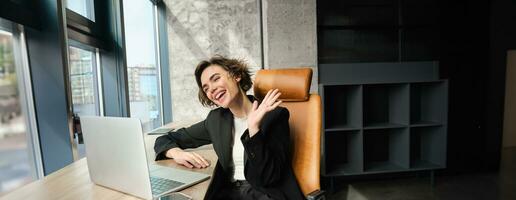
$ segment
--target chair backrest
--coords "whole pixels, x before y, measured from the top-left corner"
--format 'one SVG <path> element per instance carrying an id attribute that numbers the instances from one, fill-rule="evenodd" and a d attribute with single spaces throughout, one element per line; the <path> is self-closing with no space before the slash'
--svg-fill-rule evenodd
<path id="1" fill-rule="evenodd" d="M 290 135 L 294 146 L 293 153 L 293 169 L 299 184 L 305 196 L 313 191 L 320 190 L 320 163 L 322 116 L 320 95 L 314 94 L 309 94 L 310 85 L 313 71 L 309 68 L 292 68 L 285 69 L 261 70 L 257 72 L 254 84 L 254 88 L 255 96 L 260 99 L 264 97 L 268 90 L 278 88 L 282 94 L 280 98 L 283 102 L 280 106 L 286 107 L 290 113 L 289 126 L 290 124 Z"/>

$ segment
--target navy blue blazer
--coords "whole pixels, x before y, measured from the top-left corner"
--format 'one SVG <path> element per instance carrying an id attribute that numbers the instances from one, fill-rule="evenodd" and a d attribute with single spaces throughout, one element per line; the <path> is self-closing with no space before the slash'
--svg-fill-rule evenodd
<path id="1" fill-rule="evenodd" d="M 296 180 L 291 164 L 292 160 L 292 149 L 289 134 L 289 112 L 286 108 L 278 107 L 265 115 L 261 123 L 259 132 L 252 137 L 249 137 L 249 133 L 247 129 L 240 139 L 244 146 L 244 173 L 247 181 L 256 189 L 263 192 L 271 197 L 275 199 L 286 199 L 290 200 L 305 199 Z M 222 108 L 218 108 L 211 111 L 205 120 L 195 124 L 187 128 L 182 128 L 157 138 L 154 147 L 156 154 L 156 160 L 167 159 L 165 155 L 166 151 L 172 148 L 178 147 L 182 149 L 193 148 L 208 144 L 213 144 L 213 147 L 218 157 L 218 161 L 215 168 L 211 183 L 205 196 L 205 199 L 216 199 L 216 194 L 224 188 L 230 185 L 232 169 L 231 163 L 232 161 L 232 143 L 233 115 L 229 109 Z"/>

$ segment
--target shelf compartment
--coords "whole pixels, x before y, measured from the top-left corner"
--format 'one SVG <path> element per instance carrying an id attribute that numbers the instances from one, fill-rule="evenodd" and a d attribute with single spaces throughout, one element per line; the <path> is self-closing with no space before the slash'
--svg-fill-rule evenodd
<path id="1" fill-rule="evenodd" d="M 447 121 L 447 81 L 437 81 L 435 82 L 411 83 L 410 86 L 410 117 L 411 125 L 437 125 L 442 124 Z"/>
<path id="2" fill-rule="evenodd" d="M 325 134 L 325 151 L 326 175 L 334 176 L 343 175 L 348 175 L 359 174 L 363 172 L 362 137 L 361 131 L 343 131 L 339 132 L 333 132 Z"/>
<path id="3" fill-rule="evenodd" d="M 438 126 L 434 127 L 416 127 L 410 129 L 410 165 L 412 169 L 436 169 L 445 167 L 446 155 L 446 139 L 445 126 Z"/>
<path id="4" fill-rule="evenodd" d="M 382 127 L 390 128 L 389 127 L 395 128 L 404 125 L 408 125 L 409 119 L 409 108 L 408 104 L 409 100 L 409 93 L 408 84 L 371 84 L 369 85 L 364 85 L 363 90 L 364 128 L 367 129 Z"/>
<path id="5" fill-rule="evenodd" d="M 325 128 L 326 131 L 334 131 L 357 130 L 362 126 L 362 118 L 361 116 L 362 108 L 361 104 L 362 90 L 360 85 L 347 85 L 345 86 L 324 86 L 323 88 L 324 96 L 329 98 L 324 98 Z"/>
<path id="6" fill-rule="evenodd" d="M 388 129 L 368 130 L 364 130 L 363 141 L 364 139 L 364 172 L 378 172 L 401 171 L 409 168 L 409 137 L 408 128 L 399 128 L 397 129 Z"/>

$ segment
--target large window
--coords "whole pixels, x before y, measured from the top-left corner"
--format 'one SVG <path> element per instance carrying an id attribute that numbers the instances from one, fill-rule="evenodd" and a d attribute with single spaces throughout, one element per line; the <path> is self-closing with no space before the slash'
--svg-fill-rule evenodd
<path id="1" fill-rule="evenodd" d="M 38 145 L 38 142 L 33 140 L 36 133 L 32 133 L 31 124 L 35 122 L 33 115 L 32 108 L 28 102 L 30 98 L 30 88 L 25 87 L 27 79 L 24 75 L 28 75 L 28 69 L 24 63 L 25 56 L 22 56 L 24 40 L 21 28 L 9 22 L 0 19 L 0 196 L 25 184 L 31 182 L 41 176 L 41 168 L 35 166 L 41 166 L 36 160 L 40 160 L 39 153 L 34 153 L 40 148 L 33 145 Z"/>
<path id="2" fill-rule="evenodd" d="M 99 83 L 97 65 L 98 67 L 97 56 L 95 50 L 88 50 L 70 45 L 69 50 L 69 79 L 72 98 L 74 121 L 78 124 L 78 119 L 82 116 L 98 116 L 102 115 L 102 108 L 99 93 Z M 74 126 L 74 140 L 77 147 L 78 158 L 83 158 L 85 155 L 85 147 L 82 138 L 82 133 L 78 126 Z"/>
<path id="3" fill-rule="evenodd" d="M 146 0 L 138 1 L 124 0 L 123 4 L 125 32 L 126 50 L 127 56 L 129 93 L 130 103 L 130 116 L 138 118 L 142 121 L 144 131 L 146 131 L 160 126 L 162 122 L 160 81 L 160 72 L 157 60 L 157 54 L 155 16 L 155 7 L 150 1 Z"/>
<path id="4" fill-rule="evenodd" d="M 99 23 L 95 22 L 95 0 L 65 0 L 67 9 L 66 16 L 67 16 L 68 56 L 68 86 L 70 93 L 68 94 L 72 104 L 72 111 L 74 124 L 73 125 L 73 149 L 74 159 L 79 159 L 85 157 L 85 148 L 82 138 L 82 133 L 80 125 L 80 116 L 99 116 L 103 115 L 102 94 L 100 85 L 99 50 L 104 44 L 102 39 L 98 37 L 99 33 Z M 100 17 L 98 21 L 102 20 Z"/>
<path id="5" fill-rule="evenodd" d="M 97 84 L 96 56 L 94 52 L 86 50 L 76 47 L 70 46 L 69 51 L 69 68 L 71 89 L 74 114 L 81 116 L 94 115 L 100 115 L 100 109 L 101 107 L 99 103 Z"/>

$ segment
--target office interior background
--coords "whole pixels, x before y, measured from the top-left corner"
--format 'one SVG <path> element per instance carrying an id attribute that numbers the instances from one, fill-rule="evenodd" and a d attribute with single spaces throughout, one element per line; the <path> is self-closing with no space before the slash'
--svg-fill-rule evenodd
<path id="1" fill-rule="evenodd" d="M 515 74 L 508 73 L 515 67 L 516 49 L 515 2 L 510 0 L 443 1 L 433 0 L 344 0 L 340 1 L 320 0 L 193 0 L 8 0 L 0 2 L 0 196 L 52 173 L 85 156 L 81 136 L 76 134 L 77 117 L 88 115 L 136 117 L 141 119 L 145 131 L 173 121 L 192 121 L 204 119 L 209 110 L 198 103 L 196 86 L 193 74 L 197 62 L 216 54 L 246 59 L 252 70 L 303 67 L 310 67 L 315 71 L 310 92 L 319 93 L 319 83 L 325 82 L 317 74 L 330 64 L 356 64 L 437 62 L 439 79 L 448 81 L 446 152 L 446 167 L 436 171 L 436 185 L 450 177 L 477 174 L 498 174 L 503 167 L 504 157 L 515 160 L 516 135 L 510 124 L 515 112 L 509 110 L 516 101 L 513 96 Z M 416 173 L 388 173 L 363 176 L 351 176 L 323 177 L 323 189 L 339 190 L 351 182 L 390 180 L 411 177 Z M 496 178 L 496 183 L 514 187 L 514 182 L 502 182 Z M 494 194 L 514 198 L 515 194 Z M 338 121 L 339 115 L 333 115 L 333 121 Z M 514 171 L 516 164 L 508 167 Z"/>

